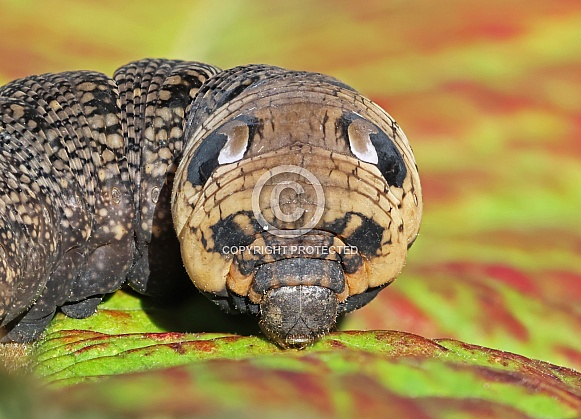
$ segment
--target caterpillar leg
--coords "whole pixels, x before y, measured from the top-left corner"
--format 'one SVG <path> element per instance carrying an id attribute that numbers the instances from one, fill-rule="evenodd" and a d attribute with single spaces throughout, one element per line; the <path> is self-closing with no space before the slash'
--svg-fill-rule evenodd
<path id="1" fill-rule="evenodd" d="M 37 303 L 22 317 L 13 322 L 14 326 L 8 325 L 4 328 L 7 332 L 0 338 L 0 343 L 13 342 L 22 343 L 31 342 L 37 340 L 55 315 L 56 309 L 55 307 L 47 313 L 46 311 L 46 307 Z"/>
<path id="2" fill-rule="evenodd" d="M 56 309 L 66 301 L 66 297 L 76 276 L 77 267 L 82 264 L 83 258 L 83 254 L 79 253 L 77 249 L 72 249 L 63 255 L 55 269 L 46 283 L 46 287 L 30 309 L 6 327 L 7 332 L 2 341 L 7 342 L 11 341 L 20 342 L 27 342 L 36 340 L 54 316 Z"/>
<path id="3" fill-rule="evenodd" d="M 103 296 L 99 295 L 85 299 L 85 300 L 73 303 L 68 303 L 62 306 L 61 310 L 66 316 L 77 319 L 81 319 L 86 318 L 90 316 L 96 312 L 98 306 L 102 300 Z"/>
<path id="4" fill-rule="evenodd" d="M 128 235 L 126 240 L 119 241 L 99 247 L 88 257 L 86 264 L 81 274 L 74 282 L 69 293 L 68 302 L 75 302 L 86 298 L 113 292 L 121 286 L 125 279 L 131 265 L 132 258 L 134 247 L 133 242 Z"/>

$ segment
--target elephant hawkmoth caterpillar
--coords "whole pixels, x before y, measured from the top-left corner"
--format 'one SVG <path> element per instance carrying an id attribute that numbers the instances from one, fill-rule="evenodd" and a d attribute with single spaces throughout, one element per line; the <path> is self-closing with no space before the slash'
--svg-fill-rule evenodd
<path id="1" fill-rule="evenodd" d="M 211 65 L 176 60 L 144 59 L 120 67 L 111 78 L 99 72 L 75 71 L 21 78 L 0 88 L 0 324 L 4 329 L 3 341 L 29 341 L 38 338 L 59 307 L 67 316 L 82 318 L 93 314 L 102 297 L 127 282 L 135 291 L 154 295 L 172 287 L 172 269 L 184 266 L 196 287 L 223 309 L 258 315 L 263 332 L 282 347 L 303 347 L 332 328 L 338 315 L 363 306 L 402 271 L 408 248 L 417 237 L 422 211 L 421 189 L 416 164 L 407 139 L 395 121 L 377 105 L 333 77 L 263 65 L 246 65 L 223 71 Z"/>

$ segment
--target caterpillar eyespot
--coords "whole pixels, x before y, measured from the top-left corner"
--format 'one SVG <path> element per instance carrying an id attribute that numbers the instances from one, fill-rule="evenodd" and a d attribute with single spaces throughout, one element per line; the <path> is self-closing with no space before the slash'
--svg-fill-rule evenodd
<path id="1" fill-rule="evenodd" d="M 422 212 L 421 188 L 415 161 L 407 139 L 395 121 L 378 106 L 344 84 L 328 76 L 261 65 L 247 65 L 223 71 L 211 65 L 176 60 L 144 59 L 120 67 L 112 78 L 87 70 L 24 77 L 0 88 L 0 286 L 0 325 L 3 329 L 3 341 L 35 341 L 59 308 L 67 315 L 78 319 L 93 314 L 103 295 L 114 292 L 125 282 L 142 294 L 159 294 L 170 288 L 171 268 L 184 266 L 195 286 L 222 308 L 257 315 L 263 332 L 281 347 L 304 347 L 332 329 L 338 315 L 364 306 L 402 271 L 408 248 L 417 236 Z"/>

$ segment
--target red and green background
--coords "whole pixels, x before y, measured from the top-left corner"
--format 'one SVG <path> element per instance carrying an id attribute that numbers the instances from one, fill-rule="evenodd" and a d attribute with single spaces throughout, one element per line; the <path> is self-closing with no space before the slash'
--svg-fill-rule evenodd
<path id="1" fill-rule="evenodd" d="M 483 417 L 575 417 L 581 415 L 581 356 L 581 5 L 577 0 L 430 1 L 426 0 L 294 1 L 231 0 L 222 2 L 192 1 L 0 0 L 0 84 L 31 74 L 78 69 L 98 70 L 109 74 L 128 61 L 145 57 L 164 57 L 204 61 L 224 68 L 258 62 L 325 73 L 345 81 L 385 108 L 398 122 L 412 143 L 422 179 L 425 207 L 422 229 L 401 276 L 372 303 L 341 321 L 340 330 L 377 332 L 338 332 L 305 352 L 283 352 L 258 337 L 239 337 L 231 333 L 224 317 L 217 326 L 210 320 L 193 320 L 197 334 L 161 333 L 188 330 L 188 317 L 208 317 L 206 309 L 161 307 L 128 293 L 119 293 L 104 303 L 97 316 L 80 322 L 57 317 L 45 339 L 28 351 L 32 371 L 27 377 L 2 376 L 5 397 L 18 392 L 16 405 L 32 414 L 46 408 L 65 416 L 86 411 L 105 415 L 250 415 L 254 413 L 346 417 L 367 413 L 420 417 L 470 417 L 476 412 Z M 0 394 L 0 416 L 8 404 Z M 180 316 L 177 329 L 170 323 Z"/>

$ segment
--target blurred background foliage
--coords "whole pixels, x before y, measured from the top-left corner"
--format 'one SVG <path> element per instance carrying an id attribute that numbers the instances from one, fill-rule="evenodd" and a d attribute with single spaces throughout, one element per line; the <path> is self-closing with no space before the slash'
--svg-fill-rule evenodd
<path id="1" fill-rule="evenodd" d="M 425 213 L 422 229 L 401 276 L 371 304 L 344 319 L 341 329 L 392 329 L 415 333 L 428 338 L 453 338 L 575 368 L 581 370 L 581 3 L 576 0 L 507 0 L 434 2 L 427 0 L 294 1 L 232 0 L 221 2 L 178 0 L 172 2 L 93 0 L 0 0 L 0 83 L 31 74 L 76 69 L 98 70 L 109 74 L 128 61 L 145 57 L 178 58 L 212 63 L 223 68 L 258 62 L 330 74 L 348 83 L 384 107 L 395 118 L 406 133 L 414 149 L 424 189 Z"/>

